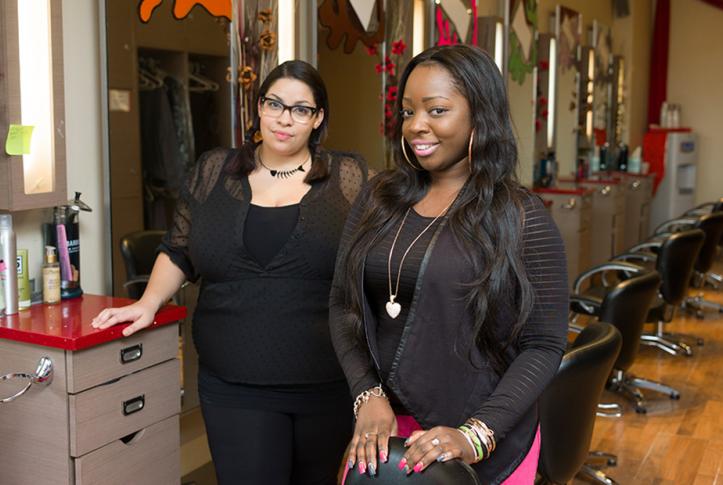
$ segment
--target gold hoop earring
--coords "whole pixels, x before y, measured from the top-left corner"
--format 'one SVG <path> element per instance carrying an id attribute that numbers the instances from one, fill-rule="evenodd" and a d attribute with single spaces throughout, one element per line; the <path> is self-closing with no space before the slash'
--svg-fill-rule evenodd
<path id="1" fill-rule="evenodd" d="M 472 173 L 472 151 L 474 139 L 474 130 L 472 130 L 468 147 L 468 161 L 469 165 L 470 173 Z"/>
<path id="2" fill-rule="evenodd" d="M 421 170 L 421 169 L 414 165 L 409 158 L 406 152 L 404 136 L 402 134 L 401 141 L 401 147 L 403 155 L 404 158 L 409 165 L 414 169 L 418 171 Z"/>

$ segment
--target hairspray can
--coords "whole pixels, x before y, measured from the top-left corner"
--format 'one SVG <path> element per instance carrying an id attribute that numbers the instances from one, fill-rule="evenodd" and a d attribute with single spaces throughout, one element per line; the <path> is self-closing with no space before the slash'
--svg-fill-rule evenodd
<path id="1" fill-rule="evenodd" d="M 12 216 L 9 214 L 0 214 L 0 258 L 4 263 L 4 269 L 0 277 L 3 281 L 3 292 L 5 304 L 5 314 L 9 315 L 18 313 L 18 282 L 15 262 L 17 257 L 16 246 L 16 240 L 12 222 Z"/>

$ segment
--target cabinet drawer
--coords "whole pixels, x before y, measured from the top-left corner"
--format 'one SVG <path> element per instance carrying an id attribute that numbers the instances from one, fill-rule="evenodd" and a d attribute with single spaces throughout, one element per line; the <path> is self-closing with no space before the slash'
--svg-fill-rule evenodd
<path id="1" fill-rule="evenodd" d="M 178 350 L 178 325 L 174 324 L 148 331 L 141 331 L 127 338 L 117 340 L 95 347 L 80 351 L 66 353 L 68 393 L 77 393 L 120 377 L 171 359 L 177 356 Z"/>
<path id="2" fill-rule="evenodd" d="M 70 440 L 71 456 L 78 457 L 138 430 L 180 412 L 179 360 L 175 359 L 124 377 L 116 381 L 90 389 L 78 394 L 69 396 Z"/>
<path id="3" fill-rule="evenodd" d="M 140 431 L 129 440 L 116 440 L 101 448 L 75 459 L 76 485 L 122 485 L 177 485 L 180 481 L 180 441 L 179 418 L 175 415 Z"/>

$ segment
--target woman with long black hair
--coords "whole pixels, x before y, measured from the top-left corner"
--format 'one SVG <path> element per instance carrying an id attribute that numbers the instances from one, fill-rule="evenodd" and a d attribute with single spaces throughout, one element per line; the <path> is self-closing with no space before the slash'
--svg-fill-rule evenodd
<path id="1" fill-rule="evenodd" d="M 255 122 L 250 134 L 261 134 L 261 140 L 252 136 L 239 150 L 217 149 L 203 155 L 183 186 L 172 229 L 165 236 L 148 285 L 140 301 L 127 307 L 103 310 L 92 325 L 102 328 L 122 322 L 133 322 L 123 332 L 125 336 L 150 325 L 158 308 L 179 289 L 184 280 L 201 280 L 200 293 L 193 319 L 193 337 L 199 356 L 199 395 L 216 474 L 219 484 L 304 484 L 335 485 L 338 467 L 353 427 L 349 391 L 330 342 L 328 322 L 328 300 L 338 243 L 349 208 L 368 177 L 366 163 L 351 156 L 322 149 L 321 144 L 329 118 L 327 91 L 318 72 L 306 62 L 289 61 L 272 70 L 260 87 Z"/>
<path id="2" fill-rule="evenodd" d="M 558 230 L 540 200 L 516 182 L 517 153 L 504 84 L 499 71 L 490 57 L 475 47 L 456 45 L 429 49 L 412 59 L 402 74 L 399 87 L 396 160 L 397 169 L 379 174 L 360 195 L 351 211 L 342 238 L 331 298 L 330 323 L 335 349 L 351 387 L 357 419 L 348 457 L 347 468 L 374 475 L 379 460 L 386 461 L 389 436 L 409 436 L 407 452 L 399 467 L 410 473 L 421 472 L 433 462 L 459 458 L 472 465 L 484 483 L 533 483 L 540 444 L 536 400 L 557 369 L 566 343 L 568 297 L 564 250 Z"/>

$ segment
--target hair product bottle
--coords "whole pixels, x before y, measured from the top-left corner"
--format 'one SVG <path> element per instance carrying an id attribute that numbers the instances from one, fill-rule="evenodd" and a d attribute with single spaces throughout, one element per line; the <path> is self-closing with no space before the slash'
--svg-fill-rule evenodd
<path id="1" fill-rule="evenodd" d="M 15 234 L 13 229 L 12 216 L 9 214 L 0 214 L 0 260 L 4 261 L 4 270 L 0 276 L 3 280 L 4 286 L 3 290 L 5 305 L 5 313 L 9 315 L 18 313 L 18 282 L 15 263 L 17 255 Z"/>
<path id="2" fill-rule="evenodd" d="M 43 302 L 47 304 L 55 304 L 61 302 L 61 297 L 60 293 L 61 285 L 60 266 L 56 258 L 55 251 L 55 247 L 51 246 L 46 246 L 45 262 L 42 267 L 43 285 Z"/>

